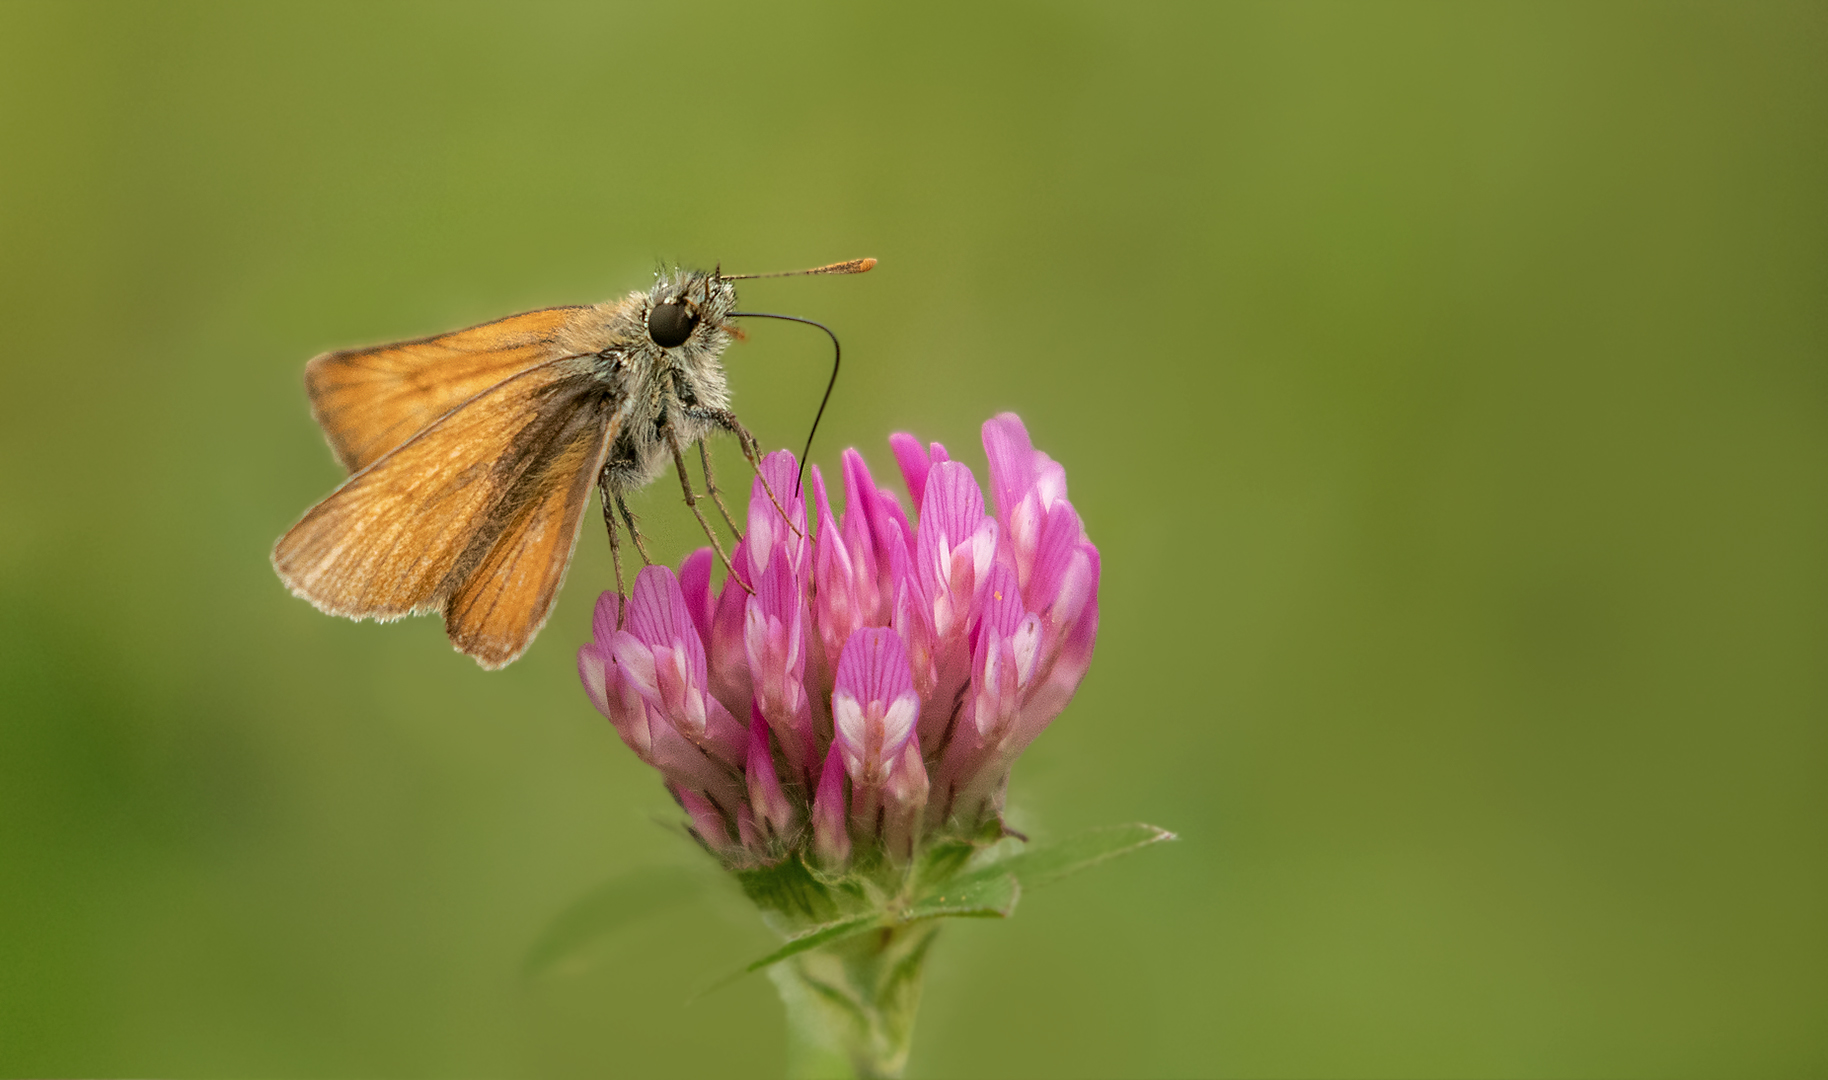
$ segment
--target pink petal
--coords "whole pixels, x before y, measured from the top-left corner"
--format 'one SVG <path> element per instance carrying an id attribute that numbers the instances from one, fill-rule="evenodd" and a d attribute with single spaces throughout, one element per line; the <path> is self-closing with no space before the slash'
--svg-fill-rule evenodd
<path id="1" fill-rule="evenodd" d="M 851 857 L 851 845 L 847 825 L 848 816 L 844 788 L 846 773 L 838 748 L 834 746 L 825 760 L 812 810 L 814 856 L 827 869 L 841 868 Z"/>
<path id="2" fill-rule="evenodd" d="M 812 463 L 809 467 L 812 488 L 814 495 L 814 518 L 822 521 L 826 517 L 836 517 L 831 511 L 828 499 L 826 486 L 823 480 L 821 471 L 818 465 Z"/>
<path id="3" fill-rule="evenodd" d="M 642 568 L 632 589 L 625 629 L 650 647 L 661 646 L 684 649 L 690 675 L 694 682 L 703 684 L 705 663 L 703 642 L 692 619 L 678 581 L 668 567 L 656 565 Z"/>
<path id="4" fill-rule="evenodd" d="M 855 632 L 844 646 L 835 677 L 835 688 L 866 704 L 879 703 L 885 706 L 903 696 L 913 694 L 913 684 L 907 650 L 902 640 L 893 630 L 886 628 L 866 628 Z"/>
<path id="5" fill-rule="evenodd" d="M 771 560 L 777 556 L 786 557 L 798 568 L 801 564 L 807 529 L 804 493 L 796 495 L 798 467 L 795 456 L 786 451 L 777 451 L 766 455 L 752 486 L 744 547 L 747 553 L 747 578 L 753 583 L 767 568 Z"/>
<path id="6" fill-rule="evenodd" d="M 1035 481 L 1032 489 L 1039 499 L 1044 508 L 1053 506 L 1055 502 L 1065 498 L 1067 493 L 1064 467 L 1044 453 L 1035 452 Z"/>
<path id="7" fill-rule="evenodd" d="M 860 515 L 856 523 L 867 527 L 875 550 L 877 566 L 885 565 L 897 543 L 904 552 L 915 533 L 893 492 L 877 486 L 861 455 L 854 449 L 846 449 L 843 457 L 846 496 L 845 525 L 848 536 L 852 525 L 852 515 Z M 924 482 L 925 470 L 920 473 Z"/>
<path id="8" fill-rule="evenodd" d="M 704 547 L 696 550 L 681 563 L 678 579 L 685 606 L 702 640 L 708 647 L 712 618 L 715 607 L 710 585 L 714 556 L 711 548 Z"/>
<path id="9" fill-rule="evenodd" d="M 645 699 L 657 706 L 661 705 L 655 651 L 629 630 L 614 633 L 605 644 L 623 679 L 637 689 Z"/>
<path id="10" fill-rule="evenodd" d="M 905 433 L 897 433 L 889 435 L 889 443 L 900 468 L 916 509 L 921 507 L 928 472 L 932 464 L 927 452 L 913 436 Z"/>
<path id="11" fill-rule="evenodd" d="M 861 775 L 867 764 L 863 757 L 868 736 L 867 723 L 867 703 L 859 700 L 849 692 L 841 688 L 833 691 L 832 712 L 834 724 L 834 748 L 842 753 L 846 770 L 854 776 Z"/>
<path id="12" fill-rule="evenodd" d="M 714 851 L 727 852 L 734 848 L 725 820 L 714 804 L 699 792 L 681 788 L 674 792 L 691 820 L 694 830 Z"/>
<path id="13" fill-rule="evenodd" d="M 1058 597 L 1064 581 L 1076 558 L 1083 562 L 1082 548 L 1084 534 L 1082 525 L 1070 503 L 1060 501 L 1048 510 L 1040 528 L 1024 594 L 1030 611 L 1045 611 L 1052 607 Z"/>
<path id="14" fill-rule="evenodd" d="M 1014 632 L 1026 613 L 1014 570 L 1000 563 L 991 567 L 973 621 L 980 633 L 992 630 L 1006 637 Z"/>
<path id="15" fill-rule="evenodd" d="M 593 611 L 593 636 L 597 642 L 606 642 L 617 629 L 617 615 L 618 595 L 612 591 L 605 591 L 599 596 Z"/>
<path id="16" fill-rule="evenodd" d="M 1006 412 L 986 421 L 981 428 L 983 443 L 987 454 L 994 502 L 999 517 L 1006 517 L 1035 483 L 1035 452 L 1025 427 L 1016 414 Z"/>
<path id="17" fill-rule="evenodd" d="M 928 537 L 936 541 L 944 538 L 948 552 L 976 532 L 986 518 L 983 498 L 975 479 L 967 467 L 958 463 L 947 462 L 936 464 L 928 475 L 927 498 L 922 502 L 917 543 L 923 560 Z"/>
<path id="18" fill-rule="evenodd" d="M 713 614 L 708 645 L 708 676 L 712 693 L 735 715 L 746 715 L 753 690 L 746 649 L 745 628 L 748 594 L 733 574 L 727 577 Z M 741 544 L 732 557 L 733 563 L 740 568 L 746 565 Z"/>
<path id="19" fill-rule="evenodd" d="M 608 671 L 611 661 L 606 652 L 594 643 L 587 643 L 579 649 L 577 659 L 580 679 L 594 707 L 606 717 L 612 716 L 608 690 Z"/>
<path id="20" fill-rule="evenodd" d="M 752 712 L 746 768 L 746 776 L 750 803 L 757 817 L 774 837 L 785 840 L 792 834 L 796 825 L 797 812 L 784 793 L 770 748 L 770 736 L 766 722 L 759 711 Z"/>

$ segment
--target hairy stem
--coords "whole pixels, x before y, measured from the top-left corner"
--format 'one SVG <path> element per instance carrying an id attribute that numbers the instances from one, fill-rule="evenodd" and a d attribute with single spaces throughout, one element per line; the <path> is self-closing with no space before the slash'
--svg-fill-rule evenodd
<path id="1" fill-rule="evenodd" d="M 793 1080 L 836 1078 L 898 1078 L 907 1061 L 920 996 L 925 958 L 939 927 L 934 919 L 868 933 L 794 956 L 768 969 L 786 1008 L 788 1027 L 788 1076 Z"/>

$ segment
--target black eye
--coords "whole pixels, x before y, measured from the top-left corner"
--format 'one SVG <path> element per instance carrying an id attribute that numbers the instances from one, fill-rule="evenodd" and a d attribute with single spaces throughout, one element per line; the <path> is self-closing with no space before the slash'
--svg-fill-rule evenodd
<path id="1" fill-rule="evenodd" d="M 699 321 L 699 316 L 684 303 L 675 299 L 653 305 L 647 320 L 650 336 L 655 343 L 663 348 L 677 347 L 685 342 Z"/>

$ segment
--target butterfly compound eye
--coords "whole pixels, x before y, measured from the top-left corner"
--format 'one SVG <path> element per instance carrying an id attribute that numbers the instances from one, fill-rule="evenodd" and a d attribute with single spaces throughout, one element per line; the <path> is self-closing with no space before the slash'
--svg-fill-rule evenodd
<path id="1" fill-rule="evenodd" d="M 670 300 L 653 305 L 648 316 L 647 325 L 652 340 L 663 348 L 677 347 L 685 342 L 699 321 L 698 315 L 680 300 Z"/>

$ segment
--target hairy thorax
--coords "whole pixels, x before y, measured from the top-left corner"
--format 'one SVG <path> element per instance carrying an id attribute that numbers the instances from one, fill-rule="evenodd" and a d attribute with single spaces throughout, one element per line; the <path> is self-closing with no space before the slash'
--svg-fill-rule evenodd
<path id="1" fill-rule="evenodd" d="M 616 402 L 613 440 L 602 473 L 607 485 L 616 495 L 632 491 L 655 479 L 672 461 L 674 445 L 687 448 L 720 426 L 710 416 L 728 412 L 730 390 L 719 357 L 736 334 L 727 318 L 735 303 L 734 286 L 698 272 L 665 275 L 651 290 L 580 309 L 559 339 L 573 355 L 594 355 L 593 370 L 607 396 Z M 695 323 L 687 338 L 674 348 L 662 348 L 651 336 L 648 323 L 655 304 L 686 304 Z"/>

